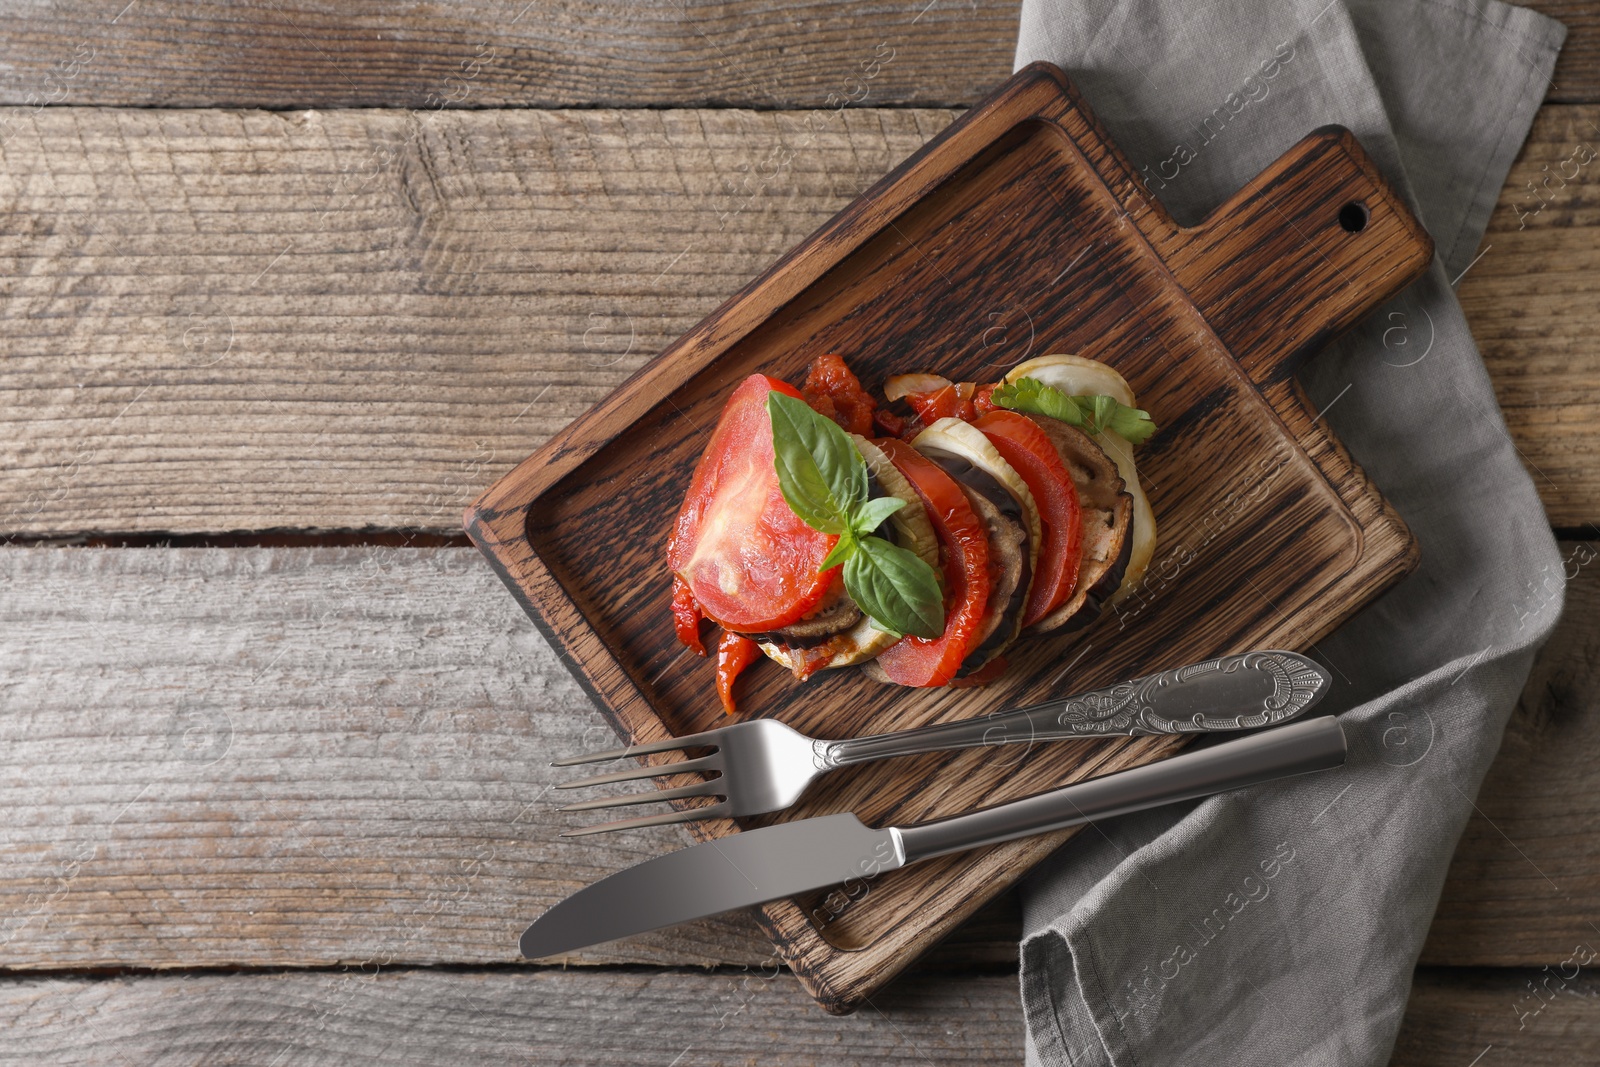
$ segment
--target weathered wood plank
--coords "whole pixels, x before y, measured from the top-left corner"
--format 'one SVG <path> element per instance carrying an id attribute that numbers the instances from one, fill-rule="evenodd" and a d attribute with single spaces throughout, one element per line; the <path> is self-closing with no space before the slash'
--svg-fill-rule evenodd
<path id="1" fill-rule="evenodd" d="M 1600 107 L 1546 107 L 1540 112 L 1528 141 L 1502 190 L 1478 259 L 1460 281 L 1458 292 L 1477 343 L 1489 369 L 1508 427 L 1555 526 L 1576 527 L 1600 523 L 1600 345 L 1595 338 L 1600 325 Z M 1419 359 L 1423 328 L 1394 332 L 1396 345 L 1385 358 L 1397 364 Z"/>
<path id="2" fill-rule="evenodd" d="M 0 102 L 36 106 L 50 103 L 180 107 L 394 107 L 745 106 L 771 108 L 823 107 L 864 90 L 856 79 L 884 41 L 895 57 L 864 84 L 867 104 L 968 105 L 1012 72 L 1019 0 L 969 0 L 964 4 L 748 0 L 739 3 L 603 0 L 574 4 L 470 1 L 402 10 L 340 0 L 312 0 L 250 8 L 248 17 L 222 1 L 143 0 L 135 6 L 114 3 L 52 6 L 47 19 L 28 7 L 15 7 L 0 18 L 9 63 L 0 76 Z M 1571 30 L 1548 95 L 1554 101 L 1600 100 L 1600 12 L 1592 0 L 1535 0 L 1529 5 L 1563 20 Z"/>
<path id="3" fill-rule="evenodd" d="M 1600 1049 L 1600 980 L 1593 971 L 1594 949 L 1573 957 L 1566 954 L 1553 966 L 1540 970 L 1443 970 L 1423 968 L 1418 970 L 1390 1067 L 1564 1067 L 1595 1062 L 1596 1049 Z"/>
<path id="4" fill-rule="evenodd" d="M 704 974 L 651 970 L 629 972 L 530 968 L 486 973 L 410 971 L 136 977 L 96 981 L 37 979 L 0 981 L 0 1063 L 107 1064 L 397 1064 L 529 1063 L 632 1067 L 642 1064 L 727 1064 L 800 1065 L 1021 1063 L 1021 1010 L 1014 976 L 911 976 L 875 997 L 873 1006 L 845 1019 L 823 1015 L 790 974 L 762 969 Z"/>
<path id="5" fill-rule="evenodd" d="M 558 830 L 593 820 L 558 813 L 549 788 L 572 775 L 548 768 L 552 755 L 613 745 L 614 737 L 475 550 L 343 549 L 0 549 L 0 811 L 0 966 L 305 964 L 392 957 L 413 962 L 516 960 L 516 935 L 541 910 L 597 877 L 684 843 L 672 829 L 559 842 Z M 750 918 L 736 914 L 596 949 L 576 961 L 760 965 L 773 951 Z M 945 951 L 946 962 L 1015 961 L 1015 905 L 991 908 Z"/>
<path id="6" fill-rule="evenodd" d="M 546 767 L 551 755 L 607 743 L 610 733 L 472 549 L 7 549 L 0 550 L 0 857 L 0 967 L 301 965 L 371 961 L 486 963 L 516 959 L 515 934 L 543 908 L 598 876 L 682 843 L 670 830 L 557 843 L 555 833 L 580 817 L 558 814 L 544 792 L 562 776 Z M 1600 566 L 1588 566 L 1570 584 L 1571 608 L 1531 686 L 1479 805 L 1513 842 L 1474 819 L 1457 857 L 1428 958 L 1456 963 L 1541 965 L 1562 960 L 1600 908 L 1600 869 L 1592 850 L 1600 727 L 1594 715 Z M 579 962 L 761 965 L 771 950 L 749 919 L 733 915 L 585 952 Z M 1009 900 L 977 918 L 935 957 L 937 966 L 1013 963 L 1019 919 Z M 1560 894 L 1532 873 L 1532 863 L 1556 880 Z"/>
<path id="7" fill-rule="evenodd" d="M 33 117 L 0 151 L 0 304 L 9 325 L 0 352 L 0 531 L 402 526 L 459 529 L 462 507 L 480 490 L 953 118 L 947 111 L 850 111 L 808 132 L 803 115 L 723 111 L 444 112 L 424 119 L 397 112 L 232 113 L 54 109 Z"/>
<path id="8" fill-rule="evenodd" d="M 11 968 L 112 964 L 322 963 L 358 959 L 511 961 L 524 922 L 588 880 L 682 843 L 671 832 L 558 842 L 554 835 L 569 821 L 544 794 L 558 777 L 547 765 L 554 754 L 611 743 L 611 734 L 475 550 L 35 550 L 0 551 L 0 810 L 0 959 Z M 760 962 L 772 951 L 751 920 L 738 915 L 603 950 L 591 958 L 672 963 Z"/>
<path id="9" fill-rule="evenodd" d="M 123 977 L 107 979 L 14 978 L 0 981 L 0 1062 L 70 1064 L 141 1063 L 439 1064 L 525 1062 L 583 1065 L 713 1064 L 1021 1063 L 1024 1028 L 1014 975 L 907 975 L 873 999 L 872 1006 L 844 1019 L 821 1014 L 791 976 L 760 969 L 702 974 L 667 971 L 525 969 L 486 972 L 401 971 Z M 1600 984 L 1586 970 L 1567 981 L 1550 972 L 1500 971 L 1459 972 L 1424 969 L 1417 972 L 1392 1067 L 1466 1067 L 1471 1063 L 1558 1067 L 1591 1062 L 1600 1037 Z"/>
<path id="10" fill-rule="evenodd" d="M 732 106 L 799 109 L 857 104 L 967 105 L 1011 73 L 1019 15 L 1019 0 L 972 0 L 962 3 L 821 0 L 716 2 L 709 0 L 588 0 L 578 3 L 479 0 L 408 7 L 336 0 L 301 0 L 240 8 L 220 0 L 142 0 L 136 5 L 78 3 L 39 11 L 16 5 L 0 16 L 0 37 L 9 60 L 0 76 L 0 103 L 189 107 L 369 107 L 431 109 L 446 107 Z"/>
<path id="11" fill-rule="evenodd" d="M 1563 618 L 1537 660 L 1454 857 L 1422 959 L 1424 963 L 1447 965 L 1514 965 L 1558 962 L 1584 942 L 1600 948 L 1600 862 L 1594 840 L 1600 823 L 1600 653 L 1600 544 L 1564 542 L 1565 576 L 1552 576 L 1552 584 L 1565 580 L 1566 600 Z"/>
<path id="12" fill-rule="evenodd" d="M 9 327 L 0 342 L 0 534 L 390 527 L 456 530 L 464 503 L 953 119 L 947 110 L 852 110 L 810 129 L 803 114 L 724 110 L 285 113 L 66 109 L 3 112 L 19 124 L 0 152 L 0 305 Z M 1488 252 L 1460 284 L 1521 449 L 1535 467 L 1554 524 L 1572 528 L 1600 517 L 1600 383 L 1591 365 L 1600 296 L 1600 163 L 1587 166 L 1517 232 L 1525 183 L 1583 143 L 1600 148 L 1600 107 L 1546 108 L 1502 198 Z"/>
<path id="13" fill-rule="evenodd" d="M 1558 60 L 1547 95 L 1547 100 L 1569 102 L 1595 102 L 1600 99 L 1600 6 L 1592 0 L 1531 0 L 1521 5 L 1532 8 L 1557 19 L 1567 26 L 1569 33 Z"/>

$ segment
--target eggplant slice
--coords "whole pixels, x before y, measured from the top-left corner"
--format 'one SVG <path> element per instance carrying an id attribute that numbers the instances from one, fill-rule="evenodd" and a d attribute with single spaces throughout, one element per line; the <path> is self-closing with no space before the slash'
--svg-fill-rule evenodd
<path id="1" fill-rule="evenodd" d="M 826 595 L 823 608 L 808 618 L 777 631 L 753 636 L 765 654 L 801 678 L 809 675 L 806 665 L 813 657 L 795 654 L 803 650 L 825 648 L 829 658 L 811 670 L 823 670 L 859 664 L 870 660 L 895 643 L 898 638 L 875 627 L 843 589 L 839 581 L 836 600 L 834 589 Z M 864 437 L 850 435 L 868 466 L 871 496 L 888 495 L 905 500 L 907 504 L 889 518 L 877 532 L 920 557 L 938 572 L 938 540 L 919 496 L 883 453 Z"/>
<path id="2" fill-rule="evenodd" d="M 1034 548 L 1024 505 L 1000 480 L 967 458 L 929 445 L 919 438 L 918 450 L 931 459 L 958 483 L 985 529 L 991 557 L 990 573 L 994 579 L 974 648 L 964 659 L 955 677 L 965 677 L 988 663 L 1018 636 L 1032 578 Z"/>
<path id="3" fill-rule="evenodd" d="M 769 640 L 791 647 L 813 647 L 822 643 L 834 634 L 853 627 L 862 617 L 860 609 L 844 590 L 842 581 L 837 575 L 818 608 L 800 621 L 767 633 L 754 635 L 758 641 Z"/>
<path id="4" fill-rule="evenodd" d="M 1085 433 L 1067 423 L 1031 412 L 1028 416 L 1047 433 L 1071 473 L 1078 490 L 1082 517 L 1083 537 L 1078 583 L 1071 599 L 1029 627 L 1029 633 L 1042 633 L 1062 629 L 1077 629 L 1093 621 L 1120 586 L 1133 546 L 1133 501 L 1113 459 Z"/>
<path id="5" fill-rule="evenodd" d="M 987 529 L 993 585 L 975 645 L 964 659 L 955 677 L 963 679 L 992 660 L 1018 637 L 1042 539 L 1042 521 L 1028 485 L 981 431 L 957 418 L 941 418 L 916 436 L 912 445 L 943 468 L 960 485 Z"/>

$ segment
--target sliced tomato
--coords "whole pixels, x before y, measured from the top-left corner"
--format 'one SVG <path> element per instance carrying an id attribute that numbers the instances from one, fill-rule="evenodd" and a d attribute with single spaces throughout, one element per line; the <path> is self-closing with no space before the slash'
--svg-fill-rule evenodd
<path id="1" fill-rule="evenodd" d="M 840 356 L 829 353 L 816 357 L 810 365 L 802 391 L 803 398 L 817 412 L 833 420 L 848 432 L 865 436 L 871 434 L 877 402 L 862 387 L 859 380 Z"/>
<path id="2" fill-rule="evenodd" d="M 759 644 L 744 635 L 729 631 L 723 633 L 718 645 L 716 676 L 717 690 L 726 714 L 732 715 L 736 711 L 733 688 L 740 673 L 761 657 Z"/>
<path id="3" fill-rule="evenodd" d="M 901 440 L 887 439 L 874 441 L 911 484 L 923 502 L 940 543 L 945 585 L 945 631 L 931 640 L 908 635 L 880 655 L 876 661 L 892 681 L 909 686 L 942 686 L 951 680 L 978 639 L 979 627 L 990 594 L 989 547 L 986 530 L 959 485 L 942 469 Z"/>
<path id="4" fill-rule="evenodd" d="M 781 381 L 756 373 L 740 384 L 729 398 L 694 473 L 668 544 L 668 566 L 683 582 L 705 616 L 733 631 L 753 634 L 779 628 L 800 620 L 822 599 L 838 568 L 820 571 L 819 566 L 838 538 L 808 527 L 783 500 L 776 473 L 771 424 L 766 407 L 767 396 L 773 389 L 799 399 L 799 391 Z"/>
<path id="5" fill-rule="evenodd" d="M 676 634 L 681 643 L 701 656 L 705 656 L 707 652 L 700 638 L 700 625 L 704 618 L 688 584 L 675 573 L 673 577 L 673 590 L 672 611 Z"/>
<path id="6" fill-rule="evenodd" d="M 1032 624 L 1072 597 L 1078 579 L 1082 537 L 1081 509 L 1075 482 L 1056 448 L 1042 429 L 1026 416 L 1004 409 L 994 409 L 972 422 L 1017 472 L 1032 493 L 1041 518 L 1042 534 L 1028 600 L 1023 613 L 1023 626 Z"/>

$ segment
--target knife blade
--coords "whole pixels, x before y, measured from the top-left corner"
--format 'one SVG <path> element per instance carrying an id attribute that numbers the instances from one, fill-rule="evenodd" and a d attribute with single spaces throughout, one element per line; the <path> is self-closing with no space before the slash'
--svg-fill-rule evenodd
<path id="1" fill-rule="evenodd" d="M 809 819 L 734 834 L 648 860 L 600 880 L 553 906 L 524 930 L 519 944 L 524 957 L 542 958 L 658 928 L 876 875 L 935 856 L 1031 835 L 1344 764 L 1346 746 L 1343 731 L 1334 717 L 1325 715 L 998 806 L 906 827 L 867 828 L 850 812 Z"/>

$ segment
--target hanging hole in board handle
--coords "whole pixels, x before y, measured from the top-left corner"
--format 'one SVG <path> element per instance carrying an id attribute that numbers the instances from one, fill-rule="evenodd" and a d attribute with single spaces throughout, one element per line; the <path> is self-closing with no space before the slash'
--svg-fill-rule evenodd
<path id="1" fill-rule="evenodd" d="M 1343 206 L 1338 212 L 1338 222 L 1342 229 L 1350 233 L 1360 233 L 1365 227 L 1369 218 L 1369 213 L 1365 205 L 1359 202 L 1350 202 Z"/>

